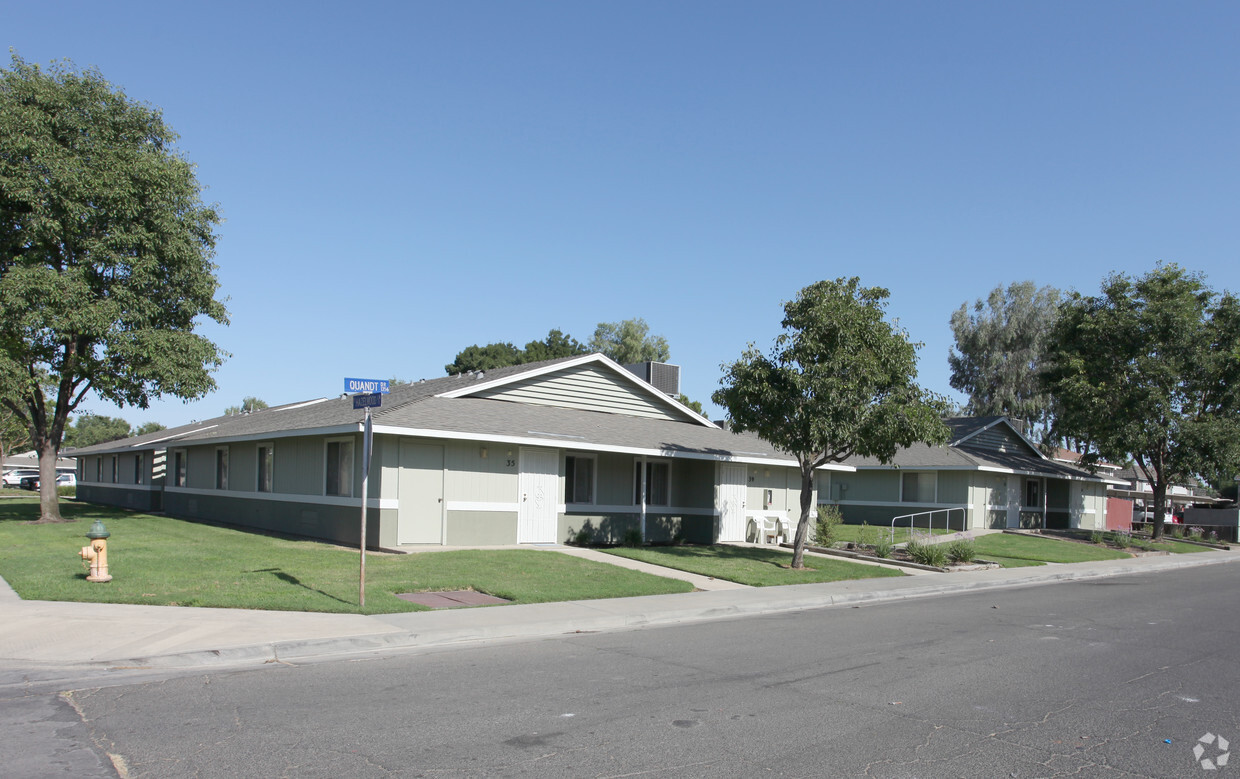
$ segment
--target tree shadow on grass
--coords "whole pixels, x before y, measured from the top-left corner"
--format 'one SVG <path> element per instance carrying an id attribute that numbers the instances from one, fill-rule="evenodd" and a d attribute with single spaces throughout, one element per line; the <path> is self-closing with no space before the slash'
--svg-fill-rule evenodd
<path id="1" fill-rule="evenodd" d="M 276 568 L 271 568 L 267 569 L 259 569 L 247 571 L 247 573 L 271 573 L 278 579 L 284 582 L 324 596 L 330 599 L 346 605 L 355 605 L 352 601 L 348 601 L 316 588 L 311 587 L 303 583 L 296 577 L 287 573 L 280 569 Z"/>

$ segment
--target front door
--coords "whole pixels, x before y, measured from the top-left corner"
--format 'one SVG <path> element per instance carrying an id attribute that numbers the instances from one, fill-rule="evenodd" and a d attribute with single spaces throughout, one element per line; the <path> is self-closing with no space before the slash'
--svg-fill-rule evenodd
<path id="1" fill-rule="evenodd" d="M 444 535 L 443 471 L 444 461 L 444 447 L 440 445 L 430 445 L 401 441 L 399 455 L 398 502 L 397 544 L 441 544 L 446 542 Z"/>
<path id="2" fill-rule="evenodd" d="M 746 529 L 747 467 L 742 464 L 721 463 L 718 496 L 720 516 L 720 529 L 718 541 L 723 542 L 744 542 L 746 538 Z"/>
<path id="3" fill-rule="evenodd" d="M 1012 529 L 1020 529 L 1020 522 L 1021 508 L 1023 501 L 1023 480 L 1021 476 L 1012 474 L 1007 477 L 1008 484 L 1007 495 L 1008 499 L 1007 508 L 1007 528 Z"/>
<path id="4" fill-rule="evenodd" d="M 520 455 L 518 528 L 517 543 L 556 543 L 557 513 L 559 476 L 558 469 L 558 453 L 554 450 L 521 448 Z"/>

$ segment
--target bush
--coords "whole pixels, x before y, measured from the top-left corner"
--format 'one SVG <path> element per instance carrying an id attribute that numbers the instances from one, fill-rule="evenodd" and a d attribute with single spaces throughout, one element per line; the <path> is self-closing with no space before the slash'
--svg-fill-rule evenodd
<path id="1" fill-rule="evenodd" d="M 1091 543 L 1097 545 L 1101 545 L 1105 544 L 1107 540 L 1107 536 L 1103 533 L 1096 531 L 1090 533 L 1089 539 Z"/>
<path id="2" fill-rule="evenodd" d="M 865 547 L 873 546 L 874 542 L 875 531 L 867 523 L 863 522 L 857 536 L 859 545 Z"/>
<path id="3" fill-rule="evenodd" d="M 584 527 L 575 532 L 573 539 L 574 545 L 581 547 L 588 546 L 593 540 L 593 532 L 588 528 Z"/>
<path id="4" fill-rule="evenodd" d="M 884 559 L 890 558 L 893 544 L 889 536 L 883 533 L 879 533 L 878 537 L 875 542 L 873 548 L 875 556 Z"/>
<path id="5" fill-rule="evenodd" d="M 975 550 L 973 541 L 968 539 L 958 539 L 947 544 L 946 555 L 949 560 L 954 563 L 967 563 L 972 562 L 975 557 Z"/>
<path id="6" fill-rule="evenodd" d="M 57 485 L 57 492 L 58 496 L 62 497 L 75 498 L 76 487 L 73 485 Z"/>
<path id="7" fill-rule="evenodd" d="M 636 528 L 630 528 L 624 532 L 622 539 L 622 544 L 627 547 L 638 547 L 642 545 L 642 535 L 640 529 Z"/>
<path id="8" fill-rule="evenodd" d="M 938 568 L 944 567 L 947 562 L 947 552 L 943 545 L 928 544 L 915 538 L 906 543 L 906 550 L 913 561 L 920 564 Z"/>
<path id="9" fill-rule="evenodd" d="M 830 546 L 834 538 L 835 528 L 842 523 L 842 516 L 838 507 L 834 505 L 819 505 L 817 509 L 817 518 L 814 528 L 814 544 L 824 547 Z"/>

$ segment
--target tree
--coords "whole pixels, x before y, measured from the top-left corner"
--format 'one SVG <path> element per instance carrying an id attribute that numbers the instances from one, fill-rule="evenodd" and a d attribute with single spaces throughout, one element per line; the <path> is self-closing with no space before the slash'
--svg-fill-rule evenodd
<path id="1" fill-rule="evenodd" d="M 141 436 L 167 429 L 166 426 L 160 423 L 151 421 L 143 424 L 132 431 L 132 436 Z"/>
<path id="2" fill-rule="evenodd" d="M 551 329 L 544 341 L 532 341 L 526 344 L 524 351 L 521 356 L 521 363 L 535 362 L 545 360 L 579 355 L 588 353 L 588 349 L 571 336 L 567 336 L 557 329 Z"/>
<path id="3" fill-rule="evenodd" d="M 521 364 L 521 351 L 510 342 L 488 344 L 483 346 L 472 345 L 459 352 L 453 362 L 445 366 L 446 373 L 453 375 L 481 370 L 484 371 Z"/>
<path id="4" fill-rule="evenodd" d="M 703 409 L 702 404 L 698 401 L 691 400 L 690 398 L 682 393 L 675 399 L 680 403 L 700 415 L 703 414 Z"/>
<path id="5" fill-rule="evenodd" d="M 801 513 L 795 536 L 793 567 L 801 569 L 808 528 L 814 507 L 813 481 L 816 468 L 857 455 L 876 457 L 885 464 L 899 451 L 917 442 L 944 443 L 950 433 L 941 418 L 946 402 L 915 385 L 917 347 L 901 329 L 883 320 L 889 291 L 879 287 L 863 288 L 855 277 L 818 282 L 801 290 L 796 299 L 784 305 L 783 333 L 777 338 L 768 358 L 751 345 L 737 362 L 722 365 L 725 374 L 711 399 L 725 410 L 736 432 L 752 431 L 778 449 L 797 458 L 801 474 Z"/>
<path id="6" fill-rule="evenodd" d="M 226 408 L 224 412 L 225 416 L 244 414 L 251 413 L 258 410 L 269 408 L 269 405 L 264 401 L 256 397 L 250 396 L 246 396 L 239 406 L 231 406 Z"/>
<path id="7" fill-rule="evenodd" d="M 544 340 L 528 342 L 523 350 L 508 342 L 491 343 L 485 346 L 472 345 L 458 353 L 453 362 L 445 366 L 446 372 L 450 375 L 476 371 L 485 371 L 549 359 L 585 354 L 589 351 L 576 340 L 557 329 L 552 329 Z"/>
<path id="8" fill-rule="evenodd" d="M 1100 296 L 1072 295 L 1063 306 L 1051 334 L 1043 377 L 1057 404 L 1056 431 L 1091 443 L 1083 462 L 1090 465 L 1104 458 L 1118 463 L 1130 457 L 1153 487 L 1155 539 L 1162 536 L 1167 492 L 1170 485 L 1198 474 L 1216 482 L 1235 474 L 1240 463 L 1240 301 L 1230 293 L 1219 295 L 1206 287 L 1203 277 L 1170 264 L 1160 266 L 1138 280 L 1116 273 L 1103 282 Z"/>
<path id="9" fill-rule="evenodd" d="M 65 431 L 63 446 L 70 448 L 80 448 L 122 439 L 132 435 L 130 424 L 125 419 L 87 413 L 79 416 Z"/>
<path id="10" fill-rule="evenodd" d="M 965 303 L 951 316 L 951 325 L 956 344 L 949 354 L 950 386 L 969 395 L 966 413 L 974 415 L 1003 415 L 1023 421 L 1027 427 L 1040 426 L 1045 443 L 1051 420 L 1050 399 L 1040 381 L 1039 372 L 1046 341 L 1057 314 L 1061 293 L 1049 286 L 1038 289 L 1031 280 L 993 289 L 985 302 L 979 299 L 970 307 Z"/>
<path id="11" fill-rule="evenodd" d="M 60 521 L 54 467 L 69 416 L 90 392 L 121 406 L 149 407 L 150 399 L 166 395 L 189 399 L 199 398 L 216 386 L 210 375 L 226 355 L 194 329 L 200 317 L 227 324 L 227 311 L 215 297 L 218 285 L 212 260 L 219 217 L 214 207 L 204 205 L 191 163 L 172 147 L 176 137 L 157 109 L 132 100 L 110 85 L 97 70 L 75 71 L 71 63 L 52 64 L 47 70 L 13 56 L 10 69 L 0 71 L 0 380 L 13 381 L 18 396 L 3 403 L 26 424 L 41 462 L 41 521 Z"/>
<path id="12" fill-rule="evenodd" d="M 614 323 L 599 323 L 589 344 L 590 351 L 601 353 L 622 365 L 648 361 L 665 362 L 669 359 L 670 353 L 667 341 L 661 336 L 649 335 L 649 326 L 642 317 Z"/>

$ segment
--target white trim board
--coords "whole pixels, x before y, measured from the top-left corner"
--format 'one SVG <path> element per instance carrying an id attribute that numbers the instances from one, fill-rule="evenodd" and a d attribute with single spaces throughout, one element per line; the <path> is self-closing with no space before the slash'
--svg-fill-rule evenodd
<path id="1" fill-rule="evenodd" d="M 711 454 L 592 443 L 576 439 L 569 439 L 559 435 L 553 438 L 532 438 L 521 436 L 496 435 L 432 429 L 407 428 L 379 425 L 373 425 L 373 433 L 396 436 L 469 441 L 483 443 L 501 443 L 557 449 L 574 452 L 602 452 L 641 455 L 672 459 L 686 459 L 766 465 L 794 468 L 800 468 L 796 460 L 778 459 L 773 456 L 730 457 L 726 458 Z M 854 472 L 856 467 L 838 464 L 826 464 L 817 469 L 824 471 Z"/>
<path id="2" fill-rule="evenodd" d="M 361 496 L 344 497 L 287 493 L 272 493 L 243 490 L 221 490 L 202 488 L 176 487 L 165 487 L 164 491 L 171 494 L 178 494 L 232 498 L 253 499 L 280 502 L 357 507 L 361 505 Z M 399 505 L 397 498 L 369 498 L 367 502 L 368 508 L 389 509 L 397 509 Z"/>

